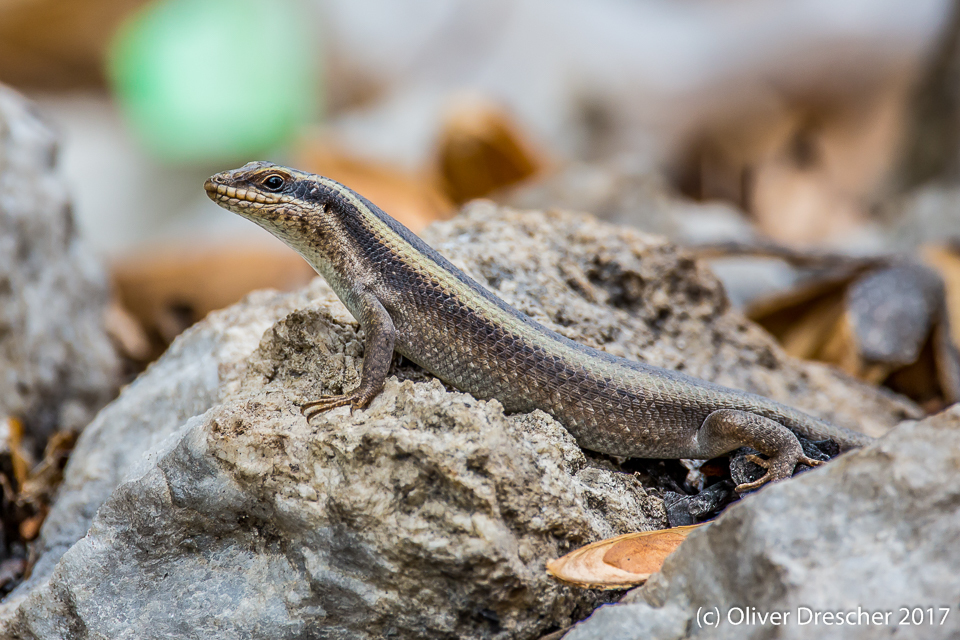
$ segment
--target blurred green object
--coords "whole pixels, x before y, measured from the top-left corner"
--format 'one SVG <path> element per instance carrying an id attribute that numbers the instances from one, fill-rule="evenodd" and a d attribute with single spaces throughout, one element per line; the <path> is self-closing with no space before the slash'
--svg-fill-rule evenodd
<path id="1" fill-rule="evenodd" d="M 310 20 L 304 19 L 304 6 L 295 0 L 156 0 L 133 15 L 117 32 L 108 53 L 108 75 L 123 113 L 149 151 L 166 162 L 238 161 L 251 158 L 283 144 L 316 114 L 320 96 L 320 66 Z"/>

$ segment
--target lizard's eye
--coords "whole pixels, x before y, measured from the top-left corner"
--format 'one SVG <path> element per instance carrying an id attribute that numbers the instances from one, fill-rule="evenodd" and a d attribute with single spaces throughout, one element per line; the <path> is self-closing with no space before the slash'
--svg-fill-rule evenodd
<path id="1" fill-rule="evenodd" d="M 278 191 L 283 188 L 285 184 L 285 180 L 280 176 L 276 174 L 273 174 L 264 179 L 262 183 L 265 188 L 271 191 Z"/>

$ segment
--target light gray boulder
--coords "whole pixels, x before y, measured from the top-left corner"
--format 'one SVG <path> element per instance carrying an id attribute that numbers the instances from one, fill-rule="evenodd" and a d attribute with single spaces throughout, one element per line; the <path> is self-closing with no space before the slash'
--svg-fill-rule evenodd
<path id="1" fill-rule="evenodd" d="M 632 476 L 590 465 L 561 425 L 541 413 L 506 418 L 499 404 L 448 391 L 436 380 L 420 383 L 394 380 L 366 411 L 337 410 L 307 425 L 293 404 L 318 391 L 355 383 L 362 347 L 353 322 L 318 282 L 312 304 L 302 296 L 261 295 L 213 317 L 178 340 L 173 351 L 150 370 L 92 425 L 69 481 L 59 515 L 44 528 L 45 555 L 34 580 L 7 605 L 7 634 L 13 637 L 71 638 L 81 626 L 89 638 L 192 638 L 212 634 L 226 638 L 365 637 L 527 637 L 568 623 L 600 602 L 598 595 L 556 585 L 543 573 L 543 561 L 594 538 L 663 525 L 663 509 Z M 90 493 L 111 480 L 110 460 L 124 471 L 83 538 L 65 551 L 52 545 L 80 532 L 65 514 L 82 512 Z M 165 434 L 110 431 L 124 442 L 125 460 L 103 451 L 106 427 L 116 419 L 132 425 L 141 410 L 152 416 Z M 277 320 L 242 362 L 230 362 L 225 344 L 239 353 L 242 341 L 270 324 L 271 315 Z M 192 417 L 175 414 L 182 405 L 211 408 Z M 105 477 L 93 477 L 95 459 Z M 235 335 L 218 337 L 217 327 Z"/>
<path id="2" fill-rule="evenodd" d="M 960 638 L 960 482 L 960 404 L 945 412 L 920 422 L 907 421 L 874 444 L 788 482 L 773 485 L 729 508 L 717 521 L 690 535 L 648 584 L 628 594 L 621 605 L 603 607 L 563 637 L 567 640 L 676 640 L 683 638 L 749 639 L 754 638 Z M 773 613 L 781 613 L 780 624 L 774 624 Z"/>
<path id="3" fill-rule="evenodd" d="M 81 628 L 88 638 L 194 638 L 395 637 L 534 638 L 580 619 L 610 595 L 564 587 L 546 578 L 545 561 L 582 544 L 619 533 L 666 526 L 663 504 L 632 475 L 580 450 L 562 426 L 541 412 L 505 417 L 500 405 L 455 392 L 411 365 L 400 363 L 383 393 L 365 410 L 336 409 L 306 424 L 296 406 L 320 394 L 342 392 L 358 383 L 363 344 L 355 322 L 324 282 L 294 294 L 259 292 L 191 328 L 86 429 L 71 459 L 60 498 L 43 527 L 33 575 L 0 606 L 0 630 L 15 638 L 70 638 Z M 639 358 L 777 397 L 838 421 L 880 433 L 917 408 L 827 369 L 789 360 L 764 333 L 729 310 L 721 288 L 710 273 L 660 239 L 603 224 L 587 216 L 514 211 L 479 202 L 456 220 L 431 228 L 427 241 L 518 307 L 567 335 L 625 357 Z"/>
<path id="4" fill-rule="evenodd" d="M 56 430 L 81 430 L 116 392 L 119 381 L 119 361 L 104 327 L 104 315 L 109 300 L 105 274 L 78 237 L 64 184 L 56 169 L 56 139 L 52 130 L 37 116 L 28 100 L 0 84 L 0 417 L 15 416 L 24 422 L 27 443 L 36 451 L 41 450 L 48 436 Z"/>

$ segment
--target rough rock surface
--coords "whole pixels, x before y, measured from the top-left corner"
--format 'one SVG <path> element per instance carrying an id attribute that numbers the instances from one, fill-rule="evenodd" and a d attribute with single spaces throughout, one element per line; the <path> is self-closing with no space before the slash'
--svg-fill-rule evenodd
<path id="1" fill-rule="evenodd" d="M 583 543 L 622 532 L 665 525 L 663 506 L 630 475 L 583 453 L 559 424 L 540 412 L 504 417 L 500 405 L 451 391 L 414 367 L 402 364 L 367 411 L 337 409 L 306 425 L 295 405 L 323 393 L 338 393 L 358 383 L 362 349 L 355 322 L 320 280 L 298 294 L 260 293 L 203 321 L 184 335 L 86 429 L 68 466 L 62 494 L 43 527 L 34 574 L 0 606 L 0 627 L 11 637 L 66 638 L 181 637 L 402 637 L 531 638 L 569 623 L 598 603 L 598 594 L 559 586 L 544 576 L 544 561 Z M 675 368 L 779 398 L 846 424 L 881 432 L 916 409 L 823 367 L 790 361 L 764 333 L 729 310 L 716 279 L 665 241 L 570 214 L 519 213 L 480 202 L 458 219 L 430 229 L 426 240 L 518 307 L 569 336 L 621 355 Z"/>
<path id="2" fill-rule="evenodd" d="M 0 373 L 0 416 L 11 415 L 23 419 L 28 437 L 36 449 L 42 447 L 49 434 L 58 429 L 80 430 L 114 394 L 119 383 L 119 362 L 104 328 L 104 313 L 108 298 L 105 275 L 78 239 L 65 189 L 56 169 L 56 144 L 54 134 L 32 111 L 29 102 L 11 90 L 0 85 Z"/>
<path id="3" fill-rule="evenodd" d="M 195 327 L 87 430 L 80 454 L 98 462 L 71 467 L 63 501 L 43 532 L 48 547 L 34 575 L 45 573 L 13 612 L 6 632 L 13 637 L 70 638 L 81 630 L 95 638 L 227 637 L 246 638 L 342 637 L 526 637 L 567 624 L 597 604 L 598 595 L 556 585 L 543 573 L 543 561 L 594 538 L 663 525 L 663 511 L 632 476 L 590 465 L 562 426 L 540 413 L 506 418 L 498 404 L 447 391 L 437 380 L 421 383 L 392 379 L 384 393 L 364 412 L 335 411 L 307 425 L 293 404 L 321 391 L 337 391 L 356 382 L 362 346 L 353 321 L 319 282 L 310 296 L 260 295 Z M 126 474 L 100 509 L 86 536 L 68 550 L 63 537 L 80 534 L 71 515 L 83 510 L 84 490 L 99 491 L 119 466 Z M 150 443 L 137 423 L 147 405 L 162 430 Z M 128 446 L 120 463 L 100 446 L 119 436 Z M 232 360 L 264 326 L 270 327 L 252 354 Z"/>
<path id="4" fill-rule="evenodd" d="M 565 640 L 677 640 L 683 638 L 960 638 L 960 485 L 955 481 L 960 470 L 960 404 L 950 410 L 920 422 L 905 422 L 878 442 L 789 482 L 773 485 L 729 508 L 716 522 L 692 534 L 647 585 L 627 594 L 622 605 L 604 607 L 564 636 Z M 781 627 L 752 617 L 748 623 L 734 624 L 750 606 L 755 614 L 790 612 Z M 702 611 L 719 611 L 719 626 L 703 626 Z M 844 623 L 822 617 L 824 612 L 844 614 Z"/>

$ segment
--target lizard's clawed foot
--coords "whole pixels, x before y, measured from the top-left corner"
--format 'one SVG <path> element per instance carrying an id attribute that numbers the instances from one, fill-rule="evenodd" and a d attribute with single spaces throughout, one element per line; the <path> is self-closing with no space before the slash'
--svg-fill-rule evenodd
<path id="1" fill-rule="evenodd" d="M 319 414 L 333 409 L 342 406 L 350 405 L 352 414 L 354 409 L 361 408 L 367 403 L 362 403 L 361 396 L 357 393 L 331 396 L 323 396 L 316 400 L 305 403 L 301 406 L 301 412 L 309 423 L 312 418 Z"/>
<path id="2" fill-rule="evenodd" d="M 823 461 L 813 459 L 801 454 L 795 456 L 782 454 L 768 460 L 763 459 L 753 454 L 744 456 L 746 460 L 766 469 L 767 473 L 755 481 L 738 485 L 735 490 L 741 494 L 758 488 L 770 482 L 786 479 L 791 477 L 797 464 L 801 463 L 811 467 L 822 466 Z"/>

